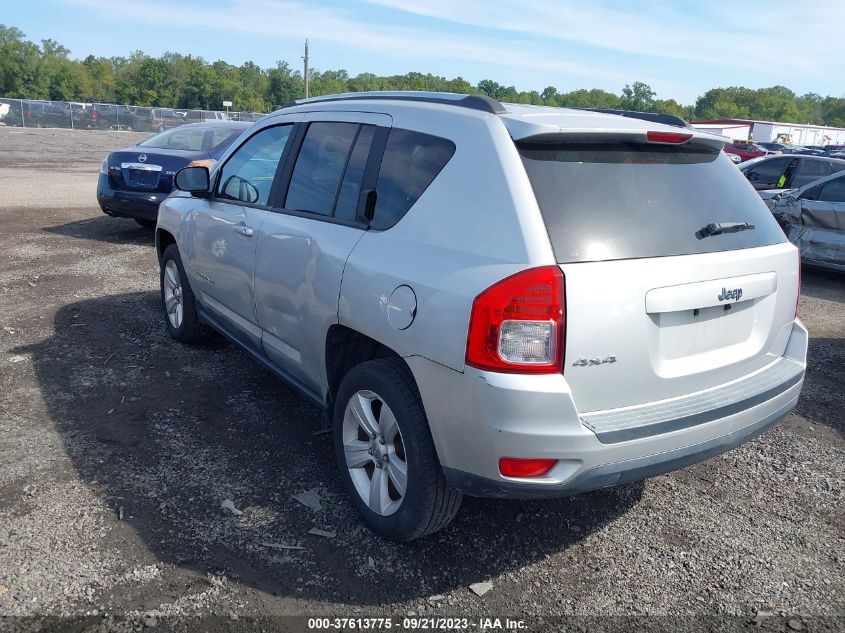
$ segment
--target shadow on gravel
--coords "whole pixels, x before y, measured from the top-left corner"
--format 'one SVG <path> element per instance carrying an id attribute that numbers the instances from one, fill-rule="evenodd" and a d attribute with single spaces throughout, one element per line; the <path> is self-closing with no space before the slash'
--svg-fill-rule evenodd
<path id="1" fill-rule="evenodd" d="M 55 334 L 42 342 L 14 351 L 31 354 L 44 400 L 79 476 L 113 511 L 111 547 L 125 547 L 127 560 L 138 560 L 147 548 L 158 560 L 201 573 L 221 571 L 241 583 L 276 595 L 330 602 L 370 605 L 429 596 L 514 571 L 567 549 L 625 513 L 641 498 L 642 483 L 551 501 L 499 501 L 467 499 L 455 522 L 439 534 L 405 546 L 386 542 L 364 528 L 342 494 L 329 435 L 314 433 L 325 425 L 321 412 L 259 368 L 243 353 L 218 338 L 195 348 L 172 343 L 163 328 L 157 292 L 144 292 L 85 300 L 62 308 L 55 317 Z M 292 499 L 292 495 L 317 487 L 322 509 L 315 512 Z M 71 234 L 95 235 L 104 222 L 65 229 Z M 230 498 L 243 513 L 236 517 L 220 509 L 222 500 Z M 337 533 L 332 539 L 307 534 L 314 527 Z"/>
<path id="2" fill-rule="evenodd" d="M 102 215 L 95 218 L 76 221 L 42 229 L 46 232 L 79 239 L 93 240 L 113 244 L 145 244 L 154 245 L 154 230 L 142 227 L 133 220 L 126 218 L 118 218 Z"/>
<path id="3" fill-rule="evenodd" d="M 801 292 L 804 296 L 841 303 L 845 303 L 845 273 L 838 272 L 812 266 L 802 265 L 802 283 Z"/>
<path id="4" fill-rule="evenodd" d="M 808 349 L 808 367 L 804 385 L 795 413 L 802 416 L 815 423 L 827 426 L 845 437 L 845 373 L 843 369 L 843 359 L 845 359 L 845 339 L 825 338 L 810 338 Z"/>

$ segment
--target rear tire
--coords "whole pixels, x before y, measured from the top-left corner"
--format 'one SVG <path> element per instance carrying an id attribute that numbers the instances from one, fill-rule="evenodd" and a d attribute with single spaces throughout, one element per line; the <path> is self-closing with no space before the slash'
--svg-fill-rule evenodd
<path id="1" fill-rule="evenodd" d="M 397 358 L 385 358 L 365 362 L 351 369 L 342 381 L 335 405 L 333 420 L 335 450 L 343 484 L 354 506 L 370 529 L 392 541 L 406 542 L 434 533 L 449 524 L 460 508 L 462 495 L 447 484 L 437 456 L 422 403 L 412 375 L 403 361 Z M 382 477 L 385 499 L 380 491 L 373 495 L 373 484 L 377 477 Z M 362 414 L 361 401 L 371 417 Z M 373 435 L 363 427 L 368 424 L 372 425 Z M 366 418 L 364 425 L 357 424 L 362 415 Z"/>
<path id="2" fill-rule="evenodd" d="M 189 344 L 203 339 L 207 332 L 205 326 L 200 322 L 198 314 L 196 300 L 188 281 L 177 246 L 171 243 L 166 249 L 161 259 L 160 266 L 160 276 L 161 298 L 165 324 L 171 337 L 183 344 Z"/>

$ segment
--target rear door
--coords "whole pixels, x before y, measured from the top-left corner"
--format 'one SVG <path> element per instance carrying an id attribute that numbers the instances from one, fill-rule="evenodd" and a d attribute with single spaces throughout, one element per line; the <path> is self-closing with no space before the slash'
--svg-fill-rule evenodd
<path id="1" fill-rule="evenodd" d="M 810 157 L 805 157 L 800 159 L 799 164 L 788 186 L 791 188 L 800 188 L 812 182 L 825 177 L 831 174 L 831 162 Z"/>
<path id="2" fill-rule="evenodd" d="M 326 335 L 330 326 L 337 323 L 338 299 L 345 262 L 367 227 L 362 216 L 368 189 L 375 186 L 377 147 L 383 147 L 392 118 L 383 114 L 322 112 L 305 115 L 282 179 L 287 185 L 280 192 L 277 202 L 262 225 L 258 238 L 255 273 L 256 304 L 264 351 L 272 362 L 315 393 L 323 395 L 327 373 L 324 364 Z"/>
<path id="3" fill-rule="evenodd" d="M 244 141 L 215 172 L 214 194 L 210 200 L 198 199 L 191 220 L 194 245 L 189 256 L 191 262 L 192 286 L 199 295 L 203 307 L 227 329 L 244 343 L 257 349 L 261 346 L 253 289 L 254 257 L 260 227 L 267 215 L 275 178 L 292 134 L 295 120 L 261 129 Z"/>
<path id="4" fill-rule="evenodd" d="M 818 187 L 813 188 L 801 196 L 800 201 L 801 206 L 800 229 L 797 240 L 803 259 L 845 269 L 845 175 L 830 180 Z"/>
<path id="5" fill-rule="evenodd" d="M 731 381 L 765 366 L 783 353 L 794 316 L 798 280 L 796 254 L 756 192 L 723 154 L 713 148 L 626 142 L 582 143 L 518 142 L 518 146 L 564 275 L 566 290 L 566 339 L 564 372 L 580 412 L 631 406 L 691 393 Z M 748 223 L 746 230 L 710 234 L 704 227 L 714 222 L 727 227 Z"/>
<path id="6" fill-rule="evenodd" d="M 792 173 L 793 165 L 798 159 L 792 157 L 784 156 L 783 157 L 765 158 L 743 170 L 747 178 L 754 188 L 758 190 L 779 189 L 785 187 Z"/>

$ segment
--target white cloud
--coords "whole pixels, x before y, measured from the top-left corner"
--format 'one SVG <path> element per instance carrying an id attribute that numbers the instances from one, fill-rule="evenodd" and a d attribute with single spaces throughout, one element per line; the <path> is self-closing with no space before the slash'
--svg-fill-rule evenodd
<path id="1" fill-rule="evenodd" d="M 651 0 L 623 3 L 528 0 L 460 0 L 366 0 L 370 3 L 414 14 L 466 25 L 541 36 L 626 53 L 715 65 L 821 74 L 839 68 L 845 40 L 841 35 L 845 25 L 845 3 L 834 0 L 801 4 L 783 0 L 719 1 L 697 3 L 694 13 L 685 9 L 682 3 L 669 0 Z"/>
<path id="2" fill-rule="evenodd" d="M 418 60 L 437 58 L 463 62 L 470 61 L 488 64 L 493 68 L 503 66 L 542 70 L 558 75 L 573 75 L 623 83 L 630 79 L 617 71 L 597 69 L 592 66 L 553 56 L 538 56 L 530 38 L 503 40 L 493 37 L 448 36 L 429 30 L 374 23 L 357 18 L 353 11 L 321 7 L 309 3 L 286 0 L 230 0 L 229 4 L 211 11 L 186 2 L 176 5 L 160 0 L 134 0 L 130 3 L 116 3 L 111 0 L 72 0 L 74 5 L 96 10 L 103 16 L 118 20 L 132 19 L 161 27 L 160 15 L 167 15 L 169 24 L 184 28 L 275 37 L 309 37 L 314 41 L 324 40 L 359 50 Z"/>
<path id="3" fill-rule="evenodd" d="M 673 97 L 688 104 L 707 88 L 719 85 L 771 85 L 778 83 L 827 94 L 845 92 L 840 62 L 845 52 L 845 1 L 821 0 L 800 7 L 786 0 L 711 1 L 686 4 L 676 0 L 640 0 L 636 3 L 607 0 L 359 0 L 328 6 L 313 0 L 227 0 L 210 8 L 204 0 L 131 0 L 55 0 L 95 14 L 99 20 L 129 21 L 153 26 L 163 40 L 191 28 L 208 35 L 209 41 L 249 42 L 261 38 L 263 45 L 272 40 L 311 38 L 315 49 L 334 49 L 332 67 L 349 67 L 343 52 L 367 58 L 364 69 L 377 72 L 400 61 L 406 68 L 437 69 L 448 76 L 465 75 L 474 83 L 485 76 L 522 89 L 601 87 L 615 91 L 636 79 L 650 84 L 662 98 Z"/>

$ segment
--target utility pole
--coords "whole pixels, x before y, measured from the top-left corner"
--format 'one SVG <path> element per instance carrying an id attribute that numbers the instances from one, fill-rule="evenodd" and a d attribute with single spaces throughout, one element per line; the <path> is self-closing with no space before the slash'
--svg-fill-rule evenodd
<path id="1" fill-rule="evenodd" d="M 304 55 L 303 59 L 304 63 L 304 92 L 305 98 L 309 98 L 309 45 L 307 37 L 305 40 Z"/>

